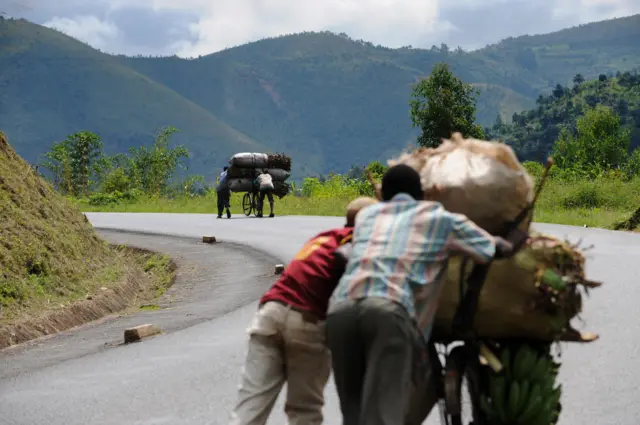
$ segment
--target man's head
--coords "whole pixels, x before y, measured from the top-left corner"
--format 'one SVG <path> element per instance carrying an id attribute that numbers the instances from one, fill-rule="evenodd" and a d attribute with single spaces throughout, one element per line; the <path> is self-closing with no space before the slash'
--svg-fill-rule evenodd
<path id="1" fill-rule="evenodd" d="M 228 166 L 224 166 L 223 169 L 223 171 L 227 171 L 228 170 Z"/>
<path id="2" fill-rule="evenodd" d="M 383 175 L 381 189 L 383 201 L 389 201 L 396 195 L 400 193 L 405 193 L 417 200 L 423 200 L 423 193 L 419 174 L 416 170 L 409 166 L 404 164 L 398 164 L 388 169 L 386 173 Z"/>
<path id="3" fill-rule="evenodd" d="M 355 218 L 358 212 L 364 208 L 371 205 L 375 204 L 379 201 L 377 199 L 369 197 L 359 197 L 349 203 L 347 207 L 346 218 L 346 227 L 353 227 L 355 224 Z"/>

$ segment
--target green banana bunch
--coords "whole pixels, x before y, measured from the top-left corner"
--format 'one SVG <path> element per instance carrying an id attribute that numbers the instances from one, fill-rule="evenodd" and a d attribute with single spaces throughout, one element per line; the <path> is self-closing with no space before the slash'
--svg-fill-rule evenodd
<path id="1" fill-rule="evenodd" d="M 486 415 L 489 422 L 493 425 L 552 425 L 558 421 L 560 411 L 561 385 L 555 386 L 555 382 L 559 367 L 558 363 L 553 362 L 548 353 L 540 354 L 529 345 L 521 344 L 514 353 L 509 347 L 503 348 L 500 358 L 504 368 L 504 373 L 490 376 L 488 392 L 480 397 L 480 406 Z"/>

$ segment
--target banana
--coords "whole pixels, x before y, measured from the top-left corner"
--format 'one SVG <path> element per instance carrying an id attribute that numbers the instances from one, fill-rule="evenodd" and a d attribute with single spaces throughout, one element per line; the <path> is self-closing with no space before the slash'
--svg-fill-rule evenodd
<path id="1" fill-rule="evenodd" d="M 537 382 L 543 381 L 542 377 L 548 373 L 549 367 L 549 362 L 547 358 L 543 355 L 538 358 L 531 372 L 531 379 Z"/>
<path id="2" fill-rule="evenodd" d="M 491 394 L 492 403 L 498 417 L 502 423 L 507 423 L 506 401 L 505 390 L 505 379 L 502 375 L 495 378 L 495 384 L 493 387 L 493 391 Z"/>
<path id="3" fill-rule="evenodd" d="M 521 380 L 523 376 L 525 376 L 526 371 L 523 368 L 525 362 L 530 355 L 527 345 L 522 345 L 518 350 L 515 355 L 513 363 L 513 372 L 512 376 L 517 380 Z"/>
<path id="4" fill-rule="evenodd" d="M 536 364 L 538 359 L 537 353 L 533 349 L 528 346 L 526 346 L 529 353 L 525 358 L 521 367 L 522 369 L 522 374 L 519 379 L 523 379 L 531 374 L 532 370 Z"/>
<path id="5" fill-rule="evenodd" d="M 531 425 L 550 425 L 553 418 L 553 411 L 552 406 L 550 401 L 545 402 L 533 421 Z"/>
<path id="6" fill-rule="evenodd" d="M 516 381 L 512 381 L 510 386 L 508 400 L 508 404 L 507 415 L 510 420 L 516 419 L 518 413 L 517 409 L 520 396 L 520 384 Z"/>
<path id="7" fill-rule="evenodd" d="M 517 405 L 516 413 L 514 418 L 517 418 L 523 411 L 527 407 L 526 402 L 530 399 L 531 383 L 529 380 L 524 380 L 520 385 L 520 396 Z"/>
<path id="8" fill-rule="evenodd" d="M 500 360 L 503 366 L 505 372 L 508 378 L 511 378 L 512 374 L 511 354 L 508 346 L 505 346 L 505 347 L 502 351 Z"/>
<path id="9" fill-rule="evenodd" d="M 517 424 L 522 425 L 531 425 L 531 421 L 537 418 L 539 413 L 543 407 L 543 400 L 541 396 L 537 395 L 529 404 L 525 410 L 516 421 Z"/>
<path id="10" fill-rule="evenodd" d="M 522 424 L 526 424 L 528 419 L 529 420 L 534 417 L 536 412 L 540 409 L 543 401 L 540 384 L 534 384 L 527 400 L 525 403 L 525 407 L 522 413 L 518 416 L 517 423 Z"/>

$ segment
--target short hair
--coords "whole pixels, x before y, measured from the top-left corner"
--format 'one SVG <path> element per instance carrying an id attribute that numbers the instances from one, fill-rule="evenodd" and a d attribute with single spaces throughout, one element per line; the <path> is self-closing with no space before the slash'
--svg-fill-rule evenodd
<path id="1" fill-rule="evenodd" d="M 376 198 L 368 197 L 360 197 L 348 203 L 346 214 L 346 227 L 354 227 L 355 223 L 355 218 L 359 211 L 371 205 L 378 203 L 378 201 Z"/>
<path id="2" fill-rule="evenodd" d="M 382 185 L 381 189 L 383 201 L 388 201 L 398 194 L 403 193 L 407 194 L 417 200 L 422 200 L 424 197 L 421 185 L 421 181 L 419 173 L 411 167 L 405 164 L 398 164 L 388 169 L 382 178 Z"/>

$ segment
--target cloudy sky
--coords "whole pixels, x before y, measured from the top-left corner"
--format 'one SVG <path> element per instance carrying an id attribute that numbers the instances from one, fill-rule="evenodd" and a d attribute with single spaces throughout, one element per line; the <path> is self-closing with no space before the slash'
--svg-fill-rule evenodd
<path id="1" fill-rule="evenodd" d="M 12 16 L 19 16 L 62 31 L 109 53 L 168 55 L 175 54 L 185 57 L 203 55 L 265 37 L 308 30 L 329 30 L 347 33 L 352 37 L 391 47 L 407 45 L 426 47 L 444 42 L 451 47 L 461 46 L 466 50 L 478 48 L 506 37 L 549 32 L 583 23 L 640 13 L 640 0 L 313 0 L 0 0 L 0 11 Z"/>

